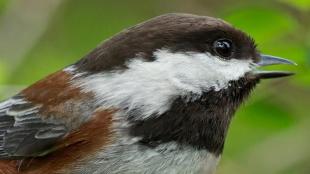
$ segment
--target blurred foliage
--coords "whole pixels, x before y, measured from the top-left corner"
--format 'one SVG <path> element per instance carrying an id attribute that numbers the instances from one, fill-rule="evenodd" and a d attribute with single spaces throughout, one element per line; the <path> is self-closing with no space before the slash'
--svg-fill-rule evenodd
<path id="1" fill-rule="evenodd" d="M 0 0 L 0 13 L 2 11 L 7 3 L 8 0 Z"/>
<path id="2" fill-rule="evenodd" d="M 4 83 L 5 83 L 7 76 L 8 76 L 6 72 L 6 67 L 3 61 L 3 58 L 1 58 L 1 53 L 0 55 L 0 85 Z M 0 0 L 0 16 L 7 3 L 7 0 Z"/>
<path id="3" fill-rule="evenodd" d="M 228 136 L 223 159 L 219 167 L 219 173 L 224 174 L 273 173 L 278 174 L 310 174 L 310 155 L 309 142 L 310 138 L 308 134 L 310 121 L 308 108 L 310 103 L 310 0 L 262 0 L 258 1 L 226 0 L 221 1 L 209 0 L 172 0 L 168 1 L 162 0 L 153 1 L 137 0 L 128 1 L 94 0 L 89 1 L 81 0 L 64 0 L 52 16 L 47 27 L 36 42 L 18 62 L 12 57 L 2 57 L 0 52 L 0 94 L 2 98 L 7 97 L 48 74 L 64 67 L 76 61 L 105 39 L 125 28 L 157 15 L 169 12 L 184 12 L 219 17 L 224 19 L 251 35 L 256 41 L 260 50 L 264 53 L 285 57 L 296 61 L 299 65 L 298 67 L 284 66 L 274 66 L 270 69 L 282 69 L 294 71 L 298 74 L 294 77 L 279 80 L 262 82 L 255 91 L 252 96 L 238 112 L 231 126 Z M 5 13 L 4 11 L 11 7 L 6 4 L 11 1 L 5 0 L 0 0 L 0 15 Z M 282 154 L 277 150 L 284 149 Z M 250 154 L 256 154 L 253 158 Z M 0 19 L 0 29 L 2 24 Z M 19 38 L 15 38 L 17 43 Z"/>
<path id="4" fill-rule="evenodd" d="M 7 75 L 6 74 L 6 66 L 3 66 L 5 65 L 0 62 L 0 84 L 3 84 L 6 80 Z"/>
<path id="5" fill-rule="evenodd" d="M 282 2 L 288 3 L 290 5 L 294 6 L 299 9 L 302 10 L 306 10 L 304 11 L 310 10 L 310 1 L 308 0 L 282 0 Z"/>
<path id="6" fill-rule="evenodd" d="M 277 40 L 282 37 L 289 33 L 293 32 L 297 28 L 297 24 L 295 20 L 288 14 L 280 10 L 271 8 L 261 7 L 254 7 L 247 8 L 237 9 L 229 14 L 225 15 L 225 19 L 231 23 L 238 28 L 242 30 L 246 31 L 259 43 L 264 43 L 273 41 Z M 264 47 L 268 49 L 270 47 Z M 267 22 L 272 21 L 274 22 Z"/>

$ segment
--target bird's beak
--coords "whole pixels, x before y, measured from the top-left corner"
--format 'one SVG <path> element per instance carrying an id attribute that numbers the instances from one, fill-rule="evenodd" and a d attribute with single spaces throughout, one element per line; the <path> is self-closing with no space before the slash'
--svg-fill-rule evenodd
<path id="1" fill-rule="evenodd" d="M 272 65 L 280 64 L 297 65 L 295 62 L 282 58 L 268 55 L 260 55 L 260 61 L 255 64 L 259 67 L 262 67 Z M 254 74 L 256 78 L 262 79 L 277 78 L 293 75 L 294 75 L 294 73 L 285 71 L 268 71 L 256 70 L 256 71 L 252 73 Z"/>

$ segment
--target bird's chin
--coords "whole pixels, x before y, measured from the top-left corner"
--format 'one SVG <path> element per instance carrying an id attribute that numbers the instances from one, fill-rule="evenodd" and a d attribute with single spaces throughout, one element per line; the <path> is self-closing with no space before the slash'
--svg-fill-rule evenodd
<path id="1" fill-rule="evenodd" d="M 285 77 L 290 76 L 295 74 L 293 72 L 283 71 L 267 71 L 259 70 L 255 70 L 250 72 L 245 76 L 250 79 L 268 79 Z M 290 60 L 268 55 L 260 55 L 260 61 L 256 63 L 257 67 L 263 67 L 272 65 L 283 64 L 293 65 L 297 65 L 296 63 Z"/>

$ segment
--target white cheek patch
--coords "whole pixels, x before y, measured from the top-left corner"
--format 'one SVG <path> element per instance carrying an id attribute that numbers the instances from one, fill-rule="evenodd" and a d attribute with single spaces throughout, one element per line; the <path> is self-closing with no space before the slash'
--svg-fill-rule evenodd
<path id="1" fill-rule="evenodd" d="M 124 109 L 126 111 L 139 110 L 141 117 L 135 119 L 145 119 L 152 115 L 160 115 L 169 109 L 171 104 L 176 97 L 181 96 L 185 96 L 190 93 L 194 93 L 198 95 L 205 91 L 212 89 L 217 91 L 228 87 L 229 80 L 237 80 L 248 72 L 252 70 L 251 61 L 247 60 L 239 60 L 235 59 L 229 60 L 222 60 L 217 57 L 202 53 L 172 53 L 167 50 L 159 50 L 154 53 L 156 60 L 152 62 L 146 62 L 141 59 L 137 58 L 127 63 L 128 68 L 124 71 L 117 71 L 92 75 L 82 80 L 80 80 L 76 83 L 86 92 L 91 92 L 95 93 L 99 103 L 107 107 L 116 107 Z"/>
<path id="2" fill-rule="evenodd" d="M 175 84 L 184 90 L 195 92 L 201 92 L 201 90 L 207 90 L 211 88 L 218 91 L 224 88 L 228 87 L 228 82 L 233 80 L 237 80 L 253 69 L 251 64 L 252 60 L 239 60 L 235 59 L 227 60 L 223 60 L 218 57 L 212 55 L 208 53 L 172 53 L 166 50 L 159 50 L 154 54 L 157 59 L 157 63 L 165 65 L 171 67 L 167 67 L 165 74 L 170 76 L 174 80 Z"/>

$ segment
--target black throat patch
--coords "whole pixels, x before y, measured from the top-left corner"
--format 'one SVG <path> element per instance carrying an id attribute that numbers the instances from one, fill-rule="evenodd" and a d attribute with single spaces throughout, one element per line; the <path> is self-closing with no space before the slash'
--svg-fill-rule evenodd
<path id="1" fill-rule="evenodd" d="M 171 109 L 162 115 L 141 121 L 131 121 L 133 124 L 130 131 L 131 135 L 134 136 L 142 137 L 141 143 L 152 148 L 162 143 L 173 142 L 183 145 L 189 145 L 199 149 L 205 149 L 217 155 L 222 153 L 227 132 L 231 119 L 237 108 L 248 95 L 258 82 L 258 80 L 250 80 L 242 78 L 241 80 L 230 82 L 231 86 L 229 88 L 218 91 L 211 90 L 202 95 L 194 101 L 189 101 L 181 97 L 180 97 L 173 102 Z"/>

